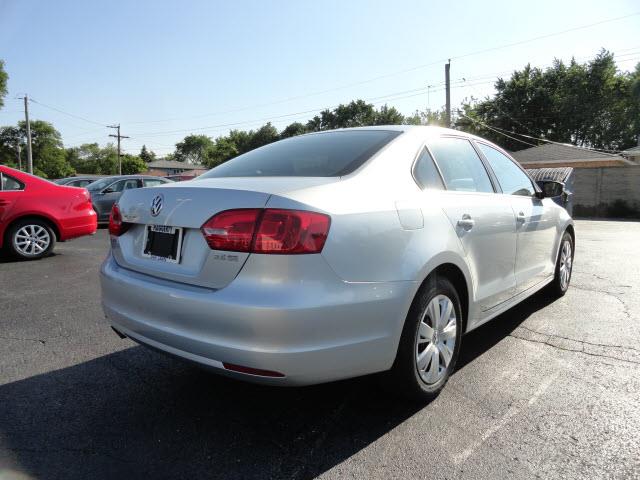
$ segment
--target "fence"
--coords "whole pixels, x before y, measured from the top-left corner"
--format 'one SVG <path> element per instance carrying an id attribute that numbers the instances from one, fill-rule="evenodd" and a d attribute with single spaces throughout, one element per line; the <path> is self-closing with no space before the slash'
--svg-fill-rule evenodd
<path id="1" fill-rule="evenodd" d="M 640 165 L 619 167 L 581 168 L 574 169 L 573 200 L 573 216 L 594 217 L 631 218 L 640 219 Z"/>

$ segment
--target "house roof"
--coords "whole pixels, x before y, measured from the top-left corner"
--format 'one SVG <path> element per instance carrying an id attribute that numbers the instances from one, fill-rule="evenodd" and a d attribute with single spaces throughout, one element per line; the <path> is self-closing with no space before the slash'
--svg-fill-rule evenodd
<path id="1" fill-rule="evenodd" d="M 600 152 L 584 148 L 567 145 L 551 144 L 547 144 L 529 148 L 511 153 L 517 161 L 522 164 L 533 163 L 551 163 L 574 162 L 609 161 L 613 162 L 617 161 L 624 162 L 626 161 L 619 155 Z"/>
<path id="2" fill-rule="evenodd" d="M 163 169 L 178 169 L 189 170 L 206 169 L 205 165 L 199 164 L 194 164 L 172 160 L 156 160 L 147 164 L 150 169 L 154 168 Z"/>
<path id="3" fill-rule="evenodd" d="M 624 150 L 622 153 L 627 154 L 640 154 L 640 145 Z"/>

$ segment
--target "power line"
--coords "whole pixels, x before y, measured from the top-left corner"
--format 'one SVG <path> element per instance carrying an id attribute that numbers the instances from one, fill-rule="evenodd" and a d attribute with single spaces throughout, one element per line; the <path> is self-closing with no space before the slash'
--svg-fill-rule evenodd
<path id="1" fill-rule="evenodd" d="M 472 121 L 498 133 L 521 143 L 534 147 L 539 146 L 524 141 L 507 134 L 504 132 L 507 132 L 526 138 L 557 145 L 577 149 L 611 154 L 619 152 L 613 150 L 599 149 L 581 146 L 560 142 L 552 141 L 544 138 L 532 136 L 510 131 L 497 127 L 493 127 L 487 124 L 462 113 L 459 109 L 458 113 L 462 116 Z"/>
<path id="2" fill-rule="evenodd" d="M 536 147 L 537 145 L 526 142 L 517 138 L 504 133 L 497 129 L 488 125 L 485 123 L 466 115 L 459 110 L 458 109 L 458 114 L 470 120 L 475 123 L 479 124 L 493 131 L 506 137 L 532 147 Z"/>
<path id="3" fill-rule="evenodd" d="M 360 85 L 395 76 L 438 65 L 449 60 L 455 60 L 512 47 L 580 30 L 589 28 L 603 24 L 617 21 L 635 16 L 640 15 L 640 11 L 631 14 L 603 20 L 589 24 L 578 26 L 560 31 L 534 37 L 516 42 L 505 44 L 434 61 L 424 64 L 373 77 L 348 84 L 305 94 L 289 97 L 271 102 L 229 110 L 184 117 L 177 117 L 147 121 L 141 121 L 129 122 L 129 124 L 140 124 L 159 123 L 180 120 L 202 118 L 219 115 L 260 108 L 270 106 L 319 95 Z"/>
<path id="4" fill-rule="evenodd" d="M 107 125 L 101 122 L 97 122 L 75 114 L 70 113 L 49 105 L 43 103 L 35 100 L 36 99 L 31 98 L 30 101 L 37 104 L 50 109 L 71 117 L 93 124 L 102 126 L 103 128 Z"/>

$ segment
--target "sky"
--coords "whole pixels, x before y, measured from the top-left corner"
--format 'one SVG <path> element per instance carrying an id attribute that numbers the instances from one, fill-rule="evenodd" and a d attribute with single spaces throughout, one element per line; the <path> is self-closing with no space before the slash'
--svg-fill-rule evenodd
<path id="1" fill-rule="evenodd" d="M 636 0 L 524 1 L 439 1 L 399 0 L 380 2 L 372 0 L 312 1 L 263 0 L 207 1 L 70 1 L 0 0 L 0 56 L 10 77 L 4 109 L 0 110 L 0 125 L 11 125 L 24 118 L 21 95 L 30 95 L 30 118 L 50 121 L 61 132 L 65 146 L 110 142 L 108 124 L 121 123 L 124 151 L 137 154 L 143 144 L 161 156 L 174 150 L 174 144 L 190 133 L 221 136 L 232 128 L 251 129 L 270 121 L 280 129 L 294 121 L 305 122 L 318 111 L 360 98 L 380 106 L 386 103 L 406 114 L 427 108 L 438 109 L 444 105 L 444 63 L 451 57 L 452 101 L 454 107 L 466 98 L 492 95 L 494 80 L 528 64 L 545 68 L 555 59 L 587 61 L 604 48 L 615 53 L 620 70 L 632 70 L 640 60 L 640 3 Z"/>

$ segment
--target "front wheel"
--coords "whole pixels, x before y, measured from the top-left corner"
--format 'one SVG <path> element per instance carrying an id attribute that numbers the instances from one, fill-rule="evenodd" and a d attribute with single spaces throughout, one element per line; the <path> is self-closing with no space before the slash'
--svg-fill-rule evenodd
<path id="1" fill-rule="evenodd" d="M 8 236 L 8 247 L 11 254 L 17 257 L 29 260 L 38 259 L 50 254 L 55 244 L 55 234 L 51 228 L 46 222 L 36 219 L 28 219 L 18 221 L 9 229 Z"/>
<path id="2" fill-rule="evenodd" d="M 561 297 L 567 292 L 572 274 L 572 270 L 574 253 L 574 246 L 573 239 L 569 233 L 565 232 L 562 238 L 555 268 L 555 273 L 554 278 L 549 287 L 550 294 L 556 297 Z"/>
<path id="3" fill-rule="evenodd" d="M 435 397 L 444 386 L 455 367 L 460 348 L 463 324 L 459 298 L 455 288 L 448 279 L 435 275 L 429 278 L 416 297 L 406 320 L 400 342 L 396 360 L 390 374 L 393 385 L 402 395 L 419 400 L 429 400 Z"/>

